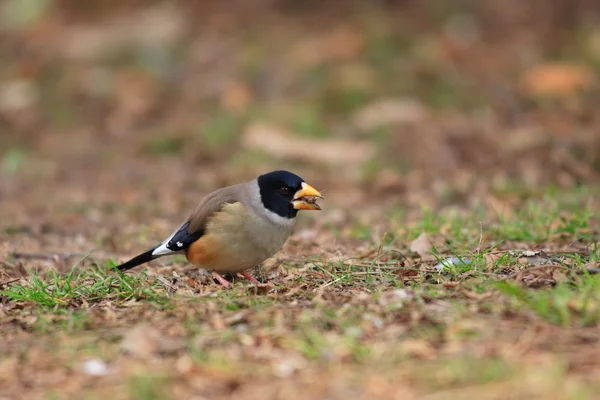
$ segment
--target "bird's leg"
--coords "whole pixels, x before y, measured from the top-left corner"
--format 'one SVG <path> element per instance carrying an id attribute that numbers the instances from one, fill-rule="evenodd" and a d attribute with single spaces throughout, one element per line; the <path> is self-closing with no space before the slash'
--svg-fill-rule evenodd
<path id="1" fill-rule="evenodd" d="M 225 289 L 229 289 L 231 286 L 231 284 L 221 276 L 221 275 L 214 271 L 212 271 L 212 275 Z"/>
<path id="2" fill-rule="evenodd" d="M 261 283 L 254 277 L 249 273 L 247 272 L 241 272 L 241 275 L 251 282 L 252 283 L 257 285 L 261 285 Z"/>

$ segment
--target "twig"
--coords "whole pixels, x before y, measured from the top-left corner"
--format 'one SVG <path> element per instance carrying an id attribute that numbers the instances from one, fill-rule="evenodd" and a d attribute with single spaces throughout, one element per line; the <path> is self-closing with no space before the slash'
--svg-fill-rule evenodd
<path id="1" fill-rule="evenodd" d="M 343 279 L 340 277 L 322 285 L 318 288 L 317 287 L 317 291 L 318 291 L 335 283 Z"/>
<path id="2" fill-rule="evenodd" d="M 10 254 L 13 258 L 22 259 L 44 259 L 48 260 L 61 259 L 65 259 L 73 257 L 81 257 L 86 255 L 82 253 L 28 253 L 14 252 Z"/>
<path id="3" fill-rule="evenodd" d="M 551 265 L 545 264 L 546 265 L 541 265 L 528 268 L 518 271 L 505 277 L 498 280 L 499 281 L 503 281 L 511 279 L 517 277 L 522 274 L 527 272 L 544 269 L 547 268 L 555 268 L 570 269 L 564 265 L 560 265 L 552 264 Z"/>
<path id="4" fill-rule="evenodd" d="M 587 273 L 592 274 L 596 274 L 600 273 L 600 268 L 588 268 L 586 269 Z M 579 272 L 582 273 L 584 272 Z"/>
<path id="5" fill-rule="evenodd" d="M 479 227 L 480 233 L 479 242 L 477 250 L 477 254 L 480 254 L 481 252 L 483 241 L 483 225 L 481 221 L 479 221 Z"/>
<path id="6" fill-rule="evenodd" d="M 5 277 L 10 279 L 10 275 L 5 271 L 6 270 L 0 269 L 0 276 L 5 276 Z M 12 266 L 9 264 L 2 261 L 0 261 L 0 265 L 1 264 L 8 268 L 14 268 L 14 266 Z"/>
<path id="7" fill-rule="evenodd" d="M 15 278 L 7 281 L 1 282 L 0 283 L 0 287 L 2 287 L 10 284 L 20 280 L 22 278 Z"/>
<path id="8" fill-rule="evenodd" d="M 177 292 L 177 287 L 170 282 L 166 278 L 161 275 L 160 274 L 157 278 L 162 285 L 167 289 L 167 293 L 170 295 L 176 292 Z"/>
<path id="9" fill-rule="evenodd" d="M 357 263 L 353 263 L 348 266 L 357 267 L 367 268 L 371 267 L 374 269 L 396 269 L 401 268 L 396 261 L 395 263 L 377 264 L 373 264 Z"/>

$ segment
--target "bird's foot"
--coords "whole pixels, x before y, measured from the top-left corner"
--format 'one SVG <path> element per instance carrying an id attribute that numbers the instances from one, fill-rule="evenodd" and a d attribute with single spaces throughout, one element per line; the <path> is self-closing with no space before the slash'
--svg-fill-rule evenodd
<path id="1" fill-rule="evenodd" d="M 212 275 L 225 289 L 229 289 L 231 288 L 231 284 L 219 274 L 217 272 L 213 271 L 212 270 Z"/>
<path id="2" fill-rule="evenodd" d="M 269 282 L 265 283 L 262 283 L 259 281 L 249 273 L 247 272 L 242 272 L 241 275 L 245 277 L 248 280 L 255 285 L 255 290 L 256 288 L 257 293 L 266 293 L 270 291 L 273 287 Z"/>
<path id="3" fill-rule="evenodd" d="M 254 277 L 249 273 L 247 272 L 241 272 L 241 275 L 252 283 L 256 284 L 257 285 L 261 285 L 262 283 L 260 282 Z"/>

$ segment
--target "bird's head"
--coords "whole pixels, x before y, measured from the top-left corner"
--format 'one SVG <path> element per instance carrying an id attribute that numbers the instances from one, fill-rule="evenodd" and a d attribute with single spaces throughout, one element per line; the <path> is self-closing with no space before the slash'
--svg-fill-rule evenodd
<path id="1" fill-rule="evenodd" d="M 288 171 L 279 170 L 267 173 L 262 175 L 257 178 L 261 198 L 263 205 L 267 210 L 271 211 L 284 218 L 294 218 L 299 210 L 319 210 L 321 209 L 317 203 L 317 199 L 323 199 L 321 193 L 308 184 L 300 177 Z"/>

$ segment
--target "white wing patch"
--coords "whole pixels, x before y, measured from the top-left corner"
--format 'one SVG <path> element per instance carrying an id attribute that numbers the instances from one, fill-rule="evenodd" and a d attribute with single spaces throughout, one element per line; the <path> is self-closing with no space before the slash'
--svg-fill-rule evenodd
<path id="1" fill-rule="evenodd" d="M 172 234 L 157 247 L 156 247 L 152 253 L 153 256 L 159 256 L 177 253 L 176 251 L 173 251 L 167 247 L 167 245 L 171 239 L 175 234 L 177 231 Z M 180 242 L 178 242 L 178 246 Z"/>

